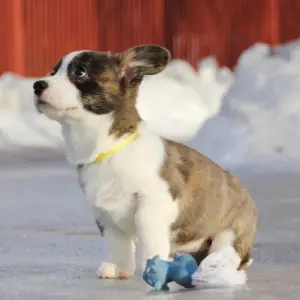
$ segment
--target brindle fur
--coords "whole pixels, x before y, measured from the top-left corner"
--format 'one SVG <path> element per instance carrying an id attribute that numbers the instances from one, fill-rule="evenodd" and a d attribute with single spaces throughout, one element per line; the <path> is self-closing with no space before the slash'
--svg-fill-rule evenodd
<path id="1" fill-rule="evenodd" d="M 209 247 L 204 247 L 210 244 L 216 234 L 227 229 L 231 229 L 235 234 L 236 238 L 234 246 L 242 260 L 240 268 L 246 265 L 251 256 L 251 250 L 255 235 L 257 224 L 257 214 L 256 209 L 250 196 L 238 179 L 203 155 L 188 147 L 174 142 L 165 140 L 166 161 L 161 171 L 161 176 L 169 183 L 170 191 L 174 201 L 179 201 L 180 213 L 179 217 L 173 225 L 172 229 L 176 234 L 173 241 L 174 244 L 181 245 L 194 240 L 198 240 L 204 238 L 206 242 L 196 255 L 202 257 L 202 252 L 206 253 Z"/>

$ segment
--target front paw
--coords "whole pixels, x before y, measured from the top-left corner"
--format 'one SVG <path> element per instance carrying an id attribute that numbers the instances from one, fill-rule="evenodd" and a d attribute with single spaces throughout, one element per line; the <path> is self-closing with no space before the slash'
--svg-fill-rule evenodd
<path id="1" fill-rule="evenodd" d="M 134 274 L 127 274 L 121 271 L 115 264 L 107 262 L 103 262 L 99 269 L 97 273 L 99 278 L 104 279 L 127 279 L 133 275 Z"/>

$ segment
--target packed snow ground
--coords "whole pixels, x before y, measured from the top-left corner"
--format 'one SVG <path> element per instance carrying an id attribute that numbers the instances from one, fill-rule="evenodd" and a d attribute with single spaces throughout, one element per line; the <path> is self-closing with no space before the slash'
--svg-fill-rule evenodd
<path id="1" fill-rule="evenodd" d="M 171 293 L 154 293 L 139 277 L 124 281 L 99 280 L 96 275 L 96 270 L 107 255 L 105 242 L 99 235 L 90 210 L 79 187 L 76 173 L 65 160 L 58 158 L 53 150 L 30 149 L 31 158 L 22 153 L 18 153 L 19 162 L 11 153 L 1 153 L 0 158 L 1 167 L 0 174 L 0 299 L 5 300 L 68 300 L 101 299 L 137 300 L 144 299 L 169 300 L 177 299 L 196 300 L 200 299 L 211 300 L 235 299 L 298 300 L 300 296 L 300 243 L 299 218 L 300 204 L 299 199 L 300 189 L 300 174 L 273 174 L 253 176 L 247 172 L 237 172 L 250 191 L 257 203 L 260 215 L 260 226 L 253 254 L 254 262 L 248 272 L 249 281 L 246 286 L 236 289 L 195 290 L 191 291 L 181 290 L 173 285 Z"/>

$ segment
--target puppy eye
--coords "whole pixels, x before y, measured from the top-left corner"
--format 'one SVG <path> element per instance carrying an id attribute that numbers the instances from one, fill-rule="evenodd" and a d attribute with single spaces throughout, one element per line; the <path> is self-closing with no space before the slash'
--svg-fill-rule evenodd
<path id="1" fill-rule="evenodd" d="M 78 67 L 74 69 L 73 74 L 74 76 L 78 78 L 82 78 L 82 77 L 86 76 L 86 70 L 82 67 Z"/>

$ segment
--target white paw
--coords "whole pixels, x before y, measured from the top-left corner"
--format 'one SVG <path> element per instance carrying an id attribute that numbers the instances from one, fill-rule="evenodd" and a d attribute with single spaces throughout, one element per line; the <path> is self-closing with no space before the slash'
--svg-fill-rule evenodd
<path id="1" fill-rule="evenodd" d="M 99 278 L 104 279 L 127 279 L 129 276 L 122 272 L 120 270 L 115 264 L 107 262 L 103 262 L 99 269 L 98 270 L 97 274 Z"/>

